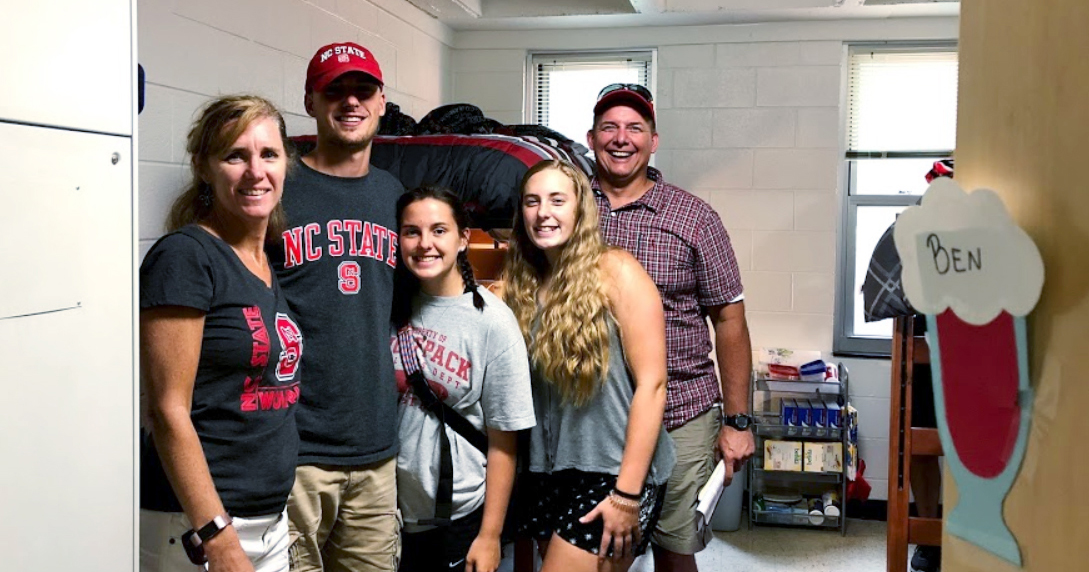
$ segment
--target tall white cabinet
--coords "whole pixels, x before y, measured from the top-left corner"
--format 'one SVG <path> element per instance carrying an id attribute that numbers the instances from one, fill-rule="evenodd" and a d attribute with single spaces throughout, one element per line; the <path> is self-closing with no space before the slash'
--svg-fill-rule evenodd
<path id="1" fill-rule="evenodd" d="M 135 360 L 135 109 L 135 0 L 37 0 L 6 5 L 0 28 L 0 365 L 0 570 L 69 571 L 123 571 L 136 569 L 137 411 Z"/>

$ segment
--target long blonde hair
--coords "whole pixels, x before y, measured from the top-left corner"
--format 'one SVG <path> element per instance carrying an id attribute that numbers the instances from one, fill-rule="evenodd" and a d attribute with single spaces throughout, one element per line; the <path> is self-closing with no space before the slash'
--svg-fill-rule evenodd
<path id="1" fill-rule="evenodd" d="M 502 277 L 505 285 L 504 300 L 514 313 L 527 343 L 531 362 L 556 388 L 566 402 L 581 406 L 589 401 L 607 374 L 609 361 L 609 311 L 598 263 L 607 248 L 600 234 L 597 209 L 589 181 L 581 171 L 565 161 L 551 160 L 538 163 L 525 174 L 520 185 L 523 193 L 530 178 L 549 168 L 565 174 L 572 182 L 577 200 L 575 227 L 569 240 L 564 244 L 554 267 L 550 266 L 543 252 L 530 241 L 519 201 Z M 537 297 L 542 281 L 549 278 L 548 295 L 543 307 L 538 308 Z"/>
<path id="2" fill-rule="evenodd" d="M 218 156 L 231 147 L 241 134 L 254 122 L 268 118 L 276 121 L 287 155 L 285 159 L 290 167 L 293 155 L 291 144 L 287 137 L 284 119 L 274 104 L 261 97 L 253 95 L 218 96 L 203 107 L 199 118 L 193 124 L 187 136 L 187 151 L 190 156 L 190 180 L 174 202 L 167 219 L 167 231 L 174 231 L 188 224 L 203 221 L 211 216 L 214 191 L 204 177 L 209 159 Z M 286 217 L 279 202 L 271 213 L 266 240 L 271 241 L 279 240 L 280 234 L 286 226 Z"/>

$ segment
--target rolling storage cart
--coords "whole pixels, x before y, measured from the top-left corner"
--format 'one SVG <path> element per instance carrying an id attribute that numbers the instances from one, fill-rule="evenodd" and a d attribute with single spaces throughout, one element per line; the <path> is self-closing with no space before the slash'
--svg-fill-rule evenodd
<path id="1" fill-rule="evenodd" d="M 779 380 L 758 376 L 751 385 L 750 401 L 756 422 L 754 429 L 755 453 L 749 465 L 749 526 L 771 524 L 830 529 L 838 529 L 842 535 L 846 534 L 845 506 L 847 475 L 846 456 L 848 441 L 846 418 L 846 405 L 848 394 L 848 370 L 842 363 L 837 368 L 840 380 L 819 382 Z M 839 467 L 835 471 L 772 470 L 765 467 L 768 441 L 777 441 L 818 447 L 823 443 L 839 443 L 841 448 Z M 783 418 L 781 404 L 785 400 L 807 400 L 811 403 L 835 403 L 842 409 L 837 426 L 796 426 Z M 781 504 L 792 504 L 792 498 L 798 499 L 795 505 L 799 508 L 806 506 L 805 497 L 816 498 L 829 491 L 838 492 L 839 511 L 837 516 L 810 515 L 808 509 L 783 512 Z M 774 511 L 770 504 L 780 504 Z"/>

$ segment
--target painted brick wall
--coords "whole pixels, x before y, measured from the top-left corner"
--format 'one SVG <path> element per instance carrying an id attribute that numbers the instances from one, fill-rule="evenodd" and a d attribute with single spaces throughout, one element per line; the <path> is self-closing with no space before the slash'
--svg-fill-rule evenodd
<path id="1" fill-rule="evenodd" d="M 310 57 L 320 46 L 337 41 L 354 41 L 372 50 L 382 66 L 387 98 L 416 119 L 449 99 L 448 71 L 450 67 L 452 31 L 404 0 L 140 0 L 138 7 L 139 59 L 147 74 L 146 106 L 139 118 L 139 182 L 141 255 L 164 232 L 163 225 L 169 207 L 187 176 L 184 140 L 196 110 L 213 95 L 250 92 L 269 98 L 284 111 L 290 135 L 315 133 L 314 121 L 306 115 L 303 103 L 305 72 Z"/>

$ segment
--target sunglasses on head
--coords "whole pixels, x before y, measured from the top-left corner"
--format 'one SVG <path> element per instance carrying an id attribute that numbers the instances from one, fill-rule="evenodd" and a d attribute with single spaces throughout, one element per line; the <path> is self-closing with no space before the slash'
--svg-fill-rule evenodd
<path id="1" fill-rule="evenodd" d="M 598 100 L 610 93 L 621 90 L 631 91 L 637 94 L 648 102 L 652 102 L 653 98 L 651 93 L 644 85 L 629 83 L 614 83 L 603 88 L 598 95 Z"/>

